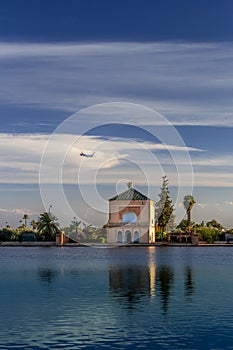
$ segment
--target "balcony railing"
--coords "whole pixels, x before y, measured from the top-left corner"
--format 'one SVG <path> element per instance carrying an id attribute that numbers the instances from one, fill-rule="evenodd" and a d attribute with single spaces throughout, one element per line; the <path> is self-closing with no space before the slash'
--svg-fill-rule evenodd
<path id="1" fill-rule="evenodd" d="M 108 222 L 107 226 L 110 227 L 114 227 L 129 226 L 141 226 L 143 227 L 151 225 L 147 222 L 130 222 L 132 223 L 119 222 L 115 223 L 117 222 L 112 223 L 114 222 Z"/>

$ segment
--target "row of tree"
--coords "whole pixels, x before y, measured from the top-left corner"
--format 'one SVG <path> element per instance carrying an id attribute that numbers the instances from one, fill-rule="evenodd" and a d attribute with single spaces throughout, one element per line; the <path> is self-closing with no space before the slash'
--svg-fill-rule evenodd
<path id="1" fill-rule="evenodd" d="M 64 227 L 63 229 L 66 235 L 70 237 L 72 240 L 77 241 L 84 243 L 93 242 L 93 241 L 97 243 L 105 243 L 106 241 L 107 236 L 106 225 L 102 227 L 98 227 L 94 226 L 91 224 L 86 224 L 86 223 L 81 221 L 81 220 L 78 221 L 76 217 L 74 217 L 69 226 Z"/>
<path id="2" fill-rule="evenodd" d="M 97 242 L 104 243 L 106 240 L 106 224 L 102 227 L 95 227 L 89 223 L 89 225 L 81 221 L 77 221 L 76 217 L 72 220 L 69 226 L 61 228 L 58 221 L 58 218 L 50 212 L 45 212 L 40 215 L 37 221 L 33 220 L 31 222 L 31 229 L 28 225 L 29 216 L 26 213 L 20 222 L 20 226 L 16 228 L 11 228 L 7 221 L 5 227 L 0 229 L 0 241 L 22 241 L 24 235 L 35 235 L 37 241 L 55 241 L 56 235 L 62 231 L 74 241 L 85 242 Z"/>
<path id="3" fill-rule="evenodd" d="M 5 227 L 0 229 L 0 241 L 22 241 L 24 234 L 35 234 L 38 241 L 51 241 L 55 240 L 56 234 L 61 231 L 60 226 L 56 217 L 52 213 L 48 212 L 43 212 L 45 213 L 41 213 L 37 221 L 32 220 L 31 224 L 32 228 L 27 227 L 27 221 L 29 217 L 26 213 L 21 221 L 20 219 L 20 226 L 16 228 L 12 228 L 7 222 Z M 24 223 L 21 223 L 23 219 Z"/>
<path id="4" fill-rule="evenodd" d="M 207 241 L 209 243 L 220 240 L 224 240 L 225 236 L 225 231 L 222 225 L 214 219 L 210 221 L 205 224 L 203 220 L 199 225 L 191 220 L 191 212 L 194 206 L 195 201 L 192 195 L 188 194 L 184 197 L 183 204 L 184 208 L 186 212 L 186 219 L 181 220 L 181 222 L 177 225 L 175 225 L 174 207 L 171 200 L 169 190 L 169 184 L 168 180 L 165 175 L 162 182 L 161 191 L 159 195 L 160 199 L 156 204 L 155 207 L 156 216 L 155 220 L 158 226 L 158 230 L 157 235 L 158 238 L 164 239 L 166 235 L 166 231 L 173 231 L 173 233 L 194 233 L 198 234 L 199 240 L 203 241 Z"/>
<path id="5" fill-rule="evenodd" d="M 183 203 L 187 218 L 182 220 L 179 225 L 175 225 L 174 206 L 170 197 L 169 188 L 169 183 L 168 179 L 165 175 L 162 179 L 162 184 L 159 196 L 159 200 L 155 205 L 155 221 L 158 228 L 157 238 L 165 239 L 166 231 L 181 232 L 188 233 L 193 232 L 198 233 L 200 240 L 204 240 L 210 242 L 218 240 L 222 238 L 222 233 L 223 229 L 222 225 L 215 220 L 210 221 L 206 223 L 196 224 L 191 220 L 191 212 L 195 203 L 193 196 L 189 194 L 184 197 Z M 56 234 L 62 232 L 57 218 L 51 213 L 50 210 L 41 214 L 36 222 L 34 219 L 31 223 L 32 228 L 28 228 L 27 224 L 29 217 L 26 213 L 20 221 L 20 226 L 15 229 L 11 228 L 7 222 L 4 228 L 0 229 L 0 241 L 20 241 L 25 233 L 35 233 L 38 241 L 51 241 L 55 240 Z M 106 242 L 106 224 L 102 227 L 95 227 L 78 220 L 74 217 L 69 226 L 63 228 L 65 234 L 75 241 L 84 242 Z"/>

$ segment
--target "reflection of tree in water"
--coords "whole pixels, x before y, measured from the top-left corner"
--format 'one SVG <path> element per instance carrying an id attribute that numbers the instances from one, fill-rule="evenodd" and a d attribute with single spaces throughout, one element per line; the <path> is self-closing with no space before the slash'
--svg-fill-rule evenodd
<path id="1" fill-rule="evenodd" d="M 162 306 L 164 313 L 167 313 L 168 309 L 168 304 L 170 292 L 172 286 L 173 280 L 173 275 L 174 275 L 172 270 L 169 266 L 165 265 L 158 267 L 156 275 L 157 276 L 157 280 L 159 284 L 159 288 L 161 296 L 162 302 Z"/>
<path id="2" fill-rule="evenodd" d="M 135 304 L 139 303 L 142 297 L 150 294 L 150 279 L 148 267 L 143 267 L 133 266 L 131 267 L 111 267 L 109 273 L 110 291 L 113 293 L 125 303 L 126 303 L 128 308 L 131 309 L 135 306 Z"/>
<path id="3" fill-rule="evenodd" d="M 40 268 L 38 271 L 38 275 L 41 281 L 47 283 L 47 284 L 51 284 L 53 282 L 57 275 L 57 271 L 47 267 L 45 268 Z"/>
<path id="4" fill-rule="evenodd" d="M 194 292 L 194 286 L 192 270 L 190 267 L 186 267 L 185 272 L 185 280 L 184 284 L 185 290 L 185 295 L 187 296 L 191 296 Z"/>
<path id="5" fill-rule="evenodd" d="M 109 272 L 109 279 L 110 291 L 114 297 L 129 309 L 133 309 L 137 304 L 141 302 L 144 297 L 155 297 L 155 290 L 157 291 L 157 295 L 161 300 L 161 304 L 164 314 L 168 313 L 169 304 L 169 300 L 173 286 L 174 278 L 174 272 L 172 267 L 168 265 L 160 265 L 156 268 L 154 264 L 152 269 L 150 265 L 146 266 L 125 266 L 117 265 L 115 266 L 111 266 Z M 191 296 L 194 292 L 193 272 L 190 266 L 184 269 L 184 286 L 185 296 Z"/>

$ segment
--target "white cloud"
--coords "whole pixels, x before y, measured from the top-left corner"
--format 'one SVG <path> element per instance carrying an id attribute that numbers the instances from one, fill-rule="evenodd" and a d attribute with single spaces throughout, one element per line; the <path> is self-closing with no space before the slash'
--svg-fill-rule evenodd
<path id="1" fill-rule="evenodd" d="M 83 136 L 71 134 L 56 134 L 45 151 L 44 157 L 46 156 L 46 172 L 49 182 L 54 180 L 54 172 L 58 171 L 55 166 L 57 158 L 61 158 L 63 174 L 65 182 L 77 182 L 77 172 L 81 169 L 85 174 L 91 171 L 99 171 L 102 169 L 110 170 L 120 166 L 116 173 L 121 171 L 124 172 L 136 167 L 143 168 L 145 172 L 148 171 L 148 167 L 152 166 L 157 167 L 161 166 L 163 162 L 168 162 L 163 151 L 167 150 L 167 156 L 169 159 L 169 151 L 177 152 L 178 156 L 178 163 L 182 158 L 182 153 L 186 154 L 189 151 L 200 151 L 197 149 L 178 146 L 157 144 L 146 142 L 139 142 L 135 140 L 129 140 L 122 138 L 112 138 L 104 140 L 98 137 L 90 136 Z M 1 156 L 0 165 L 1 169 L 0 178 L 0 182 L 5 183 L 38 183 L 40 161 L 46 145 L 49 139 L 49 135 L 37 134 L 28 135 L 18 134 L 0 134 L 0 149 Z M 88 150 L 95 150 L 95 156 L 92 158 L 86 158 L 80 157 L 80 152 L 86 149 L 88 144 Z M 88 177 L 84 176 L 83 181 L 88 181 Z"/>
<path id="2" fill-rule="evenodd" d="M 130 178 L 136 183 L 142 185 L 147 182 L 152 185 L 160 185 L 162 175 L 167 174 L 171 185 L 185 186 L 190 184 L 192 174 L 190 173 L 192 165 L 194 166 L 194 186 L 208 186 L 233 187 L 233 182 L 231 165 L 233 160 L 231 156 L 226 157 L 220 156 L 210 162 L 208 154 L 198 149 L 169 145 L 164 145 L 136 140 L 121 138 L 112 138 L 104 139 L 93 136 L 82 136 L 74 134 L 55 134 L 46 150 L 45 147 L 49 139 L 49 135 L 41 134 L 24 135 L 20 134 L 0 134 L 0 183 L 38 183 L 41 158 L 45 150 L 43 167 L 40 182 L 57 183 L 58 174 L 61 174 L 63 183 L 77 184 L 78 180 L 82 184 L 88 183 L 115 184 L 121 179 Z M 86 149 L 96 152 L 93 158 L 86 158 L 80 157 L 80 152 Z M 193 163 L 186 164 L 190 151 L 191 158 L 195 155 Z M 56 167 L 59 159 L 60 168 Z"/>
<path id="3" fill-rule="evenodd" d="M 25 208 L 21 208 L 9 209 L 0 208 L 0 213 L 11 214 L 21 215 L 28 214 L 26 215 L 31 215 L 36 214 L 34 213 L 30 210 Z"/>
<path id="4" fill-rule="evenodd" d="M 124 101 L 145 105 L 158 111 L 175 124 L 233 126 L 232 90 L 233 86 L 233 45 L 229 43 L 196 44 L 192 43 L 144 43 L 52 44 L 16 44 L 0 43 L 0 74 L 1 78 L 0 101 L 2 105 L 29 107 L 37 108 L 37 118 L 33 118 L 29 121 L 45 127 L 53 124 L 52 118 L 38 117 L 38 112 L 42 109 L 74 111 L 97 103 Z M 176 164 L 183 173 L 182 182 L 183 187 L 190 182 L 190 173 L 185 171 L 186 164 L 185 153 L 191 152 L 192 165 L 194 166 L 194 186 L 233 187 L 232 168 L 233 160 L 232 156 L 217 155 L 213 156 L 192 147 L 186 148 L 175 142 L 166 142 L 166 146 L 160 144 L 133 142 L 123 139 L 104 140 L 90 136 L 82 137 L 79 142 L 70 146 L 77 139 L 78 135 L 68 135 L 63 133 L 55 137 L 49 150 L 47 167 L 48 179 L 52 184 L 55 180 L 53 176 L 57 158 L 62 157 L 65 149 L 69 148 L 64 164 L 63 179 L 65 183 L 78 183 L 78 169 L 82 167 L 82 182 L 85 184 L 92 180 L 91 174 L 97 170 L 96 183 L 113 184 L 122 179 L 132 179 L 136 185 L 143 185 L 147 180 L 154 185 L 161 185 L 161 175 L 167 174 L 172 186 L 178 182 Z M 38 183 L 40 160 L 49 135 L 14 135 L 0 134 L 0 183 Z M 195 206 L 193 213 L 196 217 L 206 217 L 210 219 L 214 216 L 221 222 L 221 218 L 229 220 L 231 216 L 232 203 L 230 194 L 225 204 L 219 201 L 219 206 L 215 209 L 208 203 L 201 202 Z M 138 125 L 163 124 L 165 120 L 155 118 L 131 106 L 126 109 L 121 121 Z M 115 122 L 118 111 L 115 105 L 111 112 L 100 109 L 93 114 L 93 121 Z M 98 151 L 93 159 L 82 159 L 79 155 L 80 150 L 98 147 Z M 92 116 L 87 110 L 83 122 L 88 124 Z M 13 121 L 24 126 L 24 116 Z M 9 118 L 2 110 L 1 117 L 4 125 L 4 118 Z M 184 211 L 181 204 L 180 210 L 184 216 Z M 174 165 L 174 154 L 177 161 Z M 164 151 L 167 146 L 169 153 Z"/>
<path id="5" fill-rule="evenodd" d="M 221 167 L 218 171 L 214 172 L 210 166 L 209 170 L 208 168 L 203 172 L 195 172 L 194 170 L 194 180 L 195 186 L 203 186 L 224 187 L 233 187 L 233 183 L 232 172 L 231 170 L 228 172 L 221 171 Z"/>
<path id="6" fill-rule="evenodd" d="M 233 126 L 232 99 L 233 78 L 232 74 L 233 68 L 233 45 L 229 43 L 196 44 L 188 43 L 114 43 L 82 44 L 78 43 L 68 44 L 24 44 L 0 43 L 0 65 L 1 85 L 0 100 L 4 103 L 12 103 L 39 108 L 59 109 L 73 111 L 98 103 L 114 101 L 130 101 L 145 105 L 155 109 L 164 114 L 173 124 L 206 125 L 216 125 Z"/>
<path id="7" fill-rule="evenodd" d="M 206 207 L 207 205 L 204 203 L 196 203 L 195 205 L 198 207 L 202 208 L 202 209 Z"/>

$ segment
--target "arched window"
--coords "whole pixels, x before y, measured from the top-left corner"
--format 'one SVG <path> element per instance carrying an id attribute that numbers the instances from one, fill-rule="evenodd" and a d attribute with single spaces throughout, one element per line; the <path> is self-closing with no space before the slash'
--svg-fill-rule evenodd
<path id="1" fill-rule="evenodd" d="M 128 229 L 125 233 L 125 242 L 126 242 L 130 243 L 132 239 L 131 238 L 131 231 L 129 230 Z"/>
<path id="2" fill-rule="evenodd" d="M 123 223 L 133 223 L 137 221 L 137 215 L 133 212 L 129 212 L 131 211 L 127 212 L 123 215 L 122 221 L 123 219 Z"/>
<path id="3" fill-rule="evenodd" d="M 140 232 L 136 231 L 134 233 L 134 241 L 133 239 L 134 243 L 139 243 L 139 233 Z"/>
<path id="4" fill-rule="evenodd" d="M 118 231 L 117 238 L 117 242 L 120 243 L 122 242 L 122 231 Z"/>

